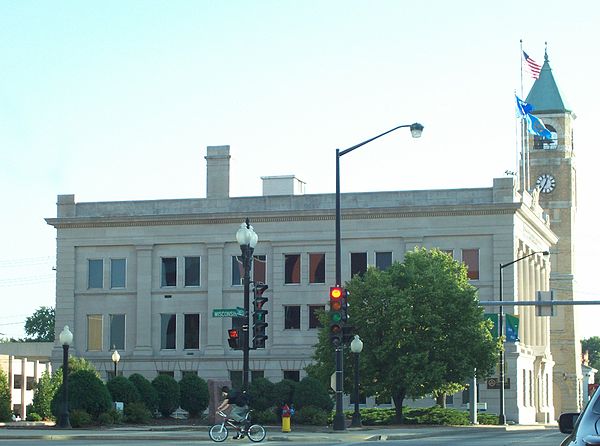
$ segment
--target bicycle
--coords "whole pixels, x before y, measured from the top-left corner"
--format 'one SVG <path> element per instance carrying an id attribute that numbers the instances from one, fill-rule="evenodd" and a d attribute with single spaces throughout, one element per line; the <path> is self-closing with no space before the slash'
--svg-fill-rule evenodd
<path id="1" fill-rule="evenodd" d="M 237 422 L 230 418 L 222 411 L 218 411 L 217 415 L 223 417 L 222 423 L 216 424 L 209 428 L 209 436 L 212 441 L 218 442 L 222 442 L 227 439 L 230 427 L 234 429 L 240 434 L 248 437 L 253 442 L 261 442 L 266 436 L 266 431 L 262 425 L 258 424 L 252 424 L 250 418 L 251 409 L 241 422 Z"/>

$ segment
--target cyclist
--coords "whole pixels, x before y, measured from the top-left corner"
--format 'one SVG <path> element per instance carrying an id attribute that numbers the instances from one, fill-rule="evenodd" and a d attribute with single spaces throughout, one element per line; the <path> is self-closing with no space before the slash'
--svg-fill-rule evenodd
<path id="1" fill-rule="evenodd" d="M 231 411 L 229 417 L 238 423 L 244 421 L 249 409 L 248 406 L 248 398 L 246 392 L 241 392 L 232 388 L 231 391 L 228 386 L 224 386 L 221 388 L 224 399 L 217 409 L 217 411 L 222 411 L 226 410 L 231 406 L 233 406 Z M 244 438 L 244 426 L 241 426 L 241 430 L 233 439 Z"/>

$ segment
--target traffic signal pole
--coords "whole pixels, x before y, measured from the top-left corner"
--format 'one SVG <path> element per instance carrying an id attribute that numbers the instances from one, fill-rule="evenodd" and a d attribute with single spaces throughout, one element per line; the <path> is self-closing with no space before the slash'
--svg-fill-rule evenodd
<path id="1" fill-rule="evenodd" d="M 336 376 L 335 383 L 335 401 L 336 409 L 333 421 L 333 430 L 346 430 L 345 419 L 343 411 L 343 343 L 340 344 L 335 346 L 335 372 Z M 341 207 L 340 184 L 340 150 L 336 148 L 336 207 L 335 224 L 336 256 L 336 286 L 341 287 Z"/>

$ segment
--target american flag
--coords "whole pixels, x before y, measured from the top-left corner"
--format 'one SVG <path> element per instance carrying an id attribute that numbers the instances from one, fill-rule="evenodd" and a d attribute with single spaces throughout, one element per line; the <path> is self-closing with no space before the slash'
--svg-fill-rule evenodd
<path id="1" fill-rule="evenodd" d="M 524 63 L 525 70 L 535 79 L 538 79 L 542 66 L 540 65 L 531 58 L 529 57 L 527 53 L 523 51 Z"/>

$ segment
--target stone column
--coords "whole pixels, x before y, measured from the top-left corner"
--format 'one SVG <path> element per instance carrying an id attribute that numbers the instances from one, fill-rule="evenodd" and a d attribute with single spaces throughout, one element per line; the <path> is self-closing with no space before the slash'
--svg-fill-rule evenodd
<path id="1" fill-rule="evenodd" d="M 207 308 L 206 323 L 207 327 L 206 346 L 206 350 L 217 350 L 212 353 L 222 354 L 225 334 L 225 321 L 229 322 L 230 318 L 213 317 L 212 314 L 214 309 L 224 308 L 223 289 L 224 287 L 225 273 L 223 266 L 228 261 L 224 257 L 224 244 L 211 244 L 207 246 L 208 260 L 207 301 Z M 234 238 L 234 233 L 231 237 Z"/>
<path id="2" fill-rule="evenodd" d="M 529 270 L 530 284 L 528 300 L 535 300 L 535 293 L 537 278 L 536 279 L 535 261 L 533 257 L 527 258 L 527 265 Z M 535 312 L 532 307 L 528 307 L 528 316 L 532 329 L 532 340 L 531 345 L 535 346 L 539 345 Z"/>
<path id="3" fill-rule="evenodd" d="M 525 345 L 530 348 L 533 344 L 533 327 L 531 324 L 531 319 L 529 315 L 529 309 L 523 305 L 523 319 L 522 319 L 525 323 Z M 529 269 L 527 265 L 527 259 L 526 259 L 518 263 L 522 263 L 521 268 L 523 268 L 523 300 L 529 300 L 530 298 L 529 294 L 531 287 L 531 275 Z M 524 251 L 522 255 L 526 255 Z"/>
<path id="4" fill-rule="evenodd" d="M 25 358 L 21 358 L 21 390 L 20 388 L 21 406 L 20 415 L 22 420 L 26 420 L 26 399 L 27 377 L 27 358 L 23 357 Z"/>
<path id="5" fill-rule="evenodd" d="M 152 341 L 151 337 L 152 319 L 152 282 L 153 278 L 152 271 L 152 263 L 153 245 L 141 245 L 136 247 L 137 262 L 136 281 L 136 340 L 133 352 L 134 356 L 152 356 Z"/>
<path id="6" fill-rule="evenodd" d="M 534 260 L 535 278 L 535 283 L 534 292 L 531 299 L 535 300 L 537 297 L 537 291 L 541 290 L 543 289 L 542 280 L 541 263 L 541 259 L 536 255 Z M 535 307 L 531 307 L 532 309 L 532 317 L 534 318 L 536 327 L 536 346 L 543 346 L 545 338 L 544 337 L 542 327 L 542 318 L 537 316 L 537 312 Z"/>

